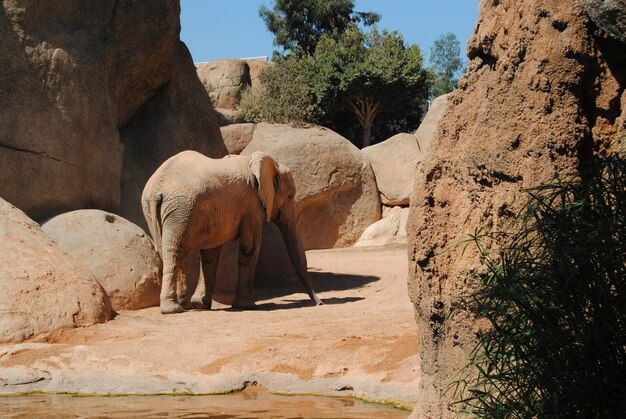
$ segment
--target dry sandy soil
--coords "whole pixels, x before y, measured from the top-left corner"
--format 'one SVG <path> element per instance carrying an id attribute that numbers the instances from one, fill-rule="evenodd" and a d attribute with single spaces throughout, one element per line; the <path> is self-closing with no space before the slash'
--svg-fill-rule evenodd
<path id="1" fill-rule="evenodd" d="M 235 311 L 220 305 L 209 311 L 191 311 L 175 315 L 162 316 L 157 308 L 121 312 L 113 321 L 93 327 L 68 330 L 25 343 L 0 346 L 0 393 L 39 391 L 95 394 L 218 393 L 241 389 L 254 382 L 276 392 L 353 396 L 370 400 L 389 401 L 409 407 L 415 402 L 418 385 L 418 350 L 412 306 L 407 295 L 407 248 L 397 248 L 342 249 L 307 252 L 310 272 L 315 288 L 325 305 L 312 308 L 299 283 L 281 290 L 259 290 L 258 310 L 252 311 Z"/>

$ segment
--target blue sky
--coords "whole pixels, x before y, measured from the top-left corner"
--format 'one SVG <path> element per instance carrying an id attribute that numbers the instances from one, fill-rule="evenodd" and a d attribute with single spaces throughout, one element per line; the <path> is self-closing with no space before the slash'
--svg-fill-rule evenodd
<path id="1" fill-rule="evenodd" d="M 268 32 L 262 20 L 258 15 L 259 7 L 263 4 L 271 8 L 272 0 L 181 0 L 181 38 L 188 46 L 195 62 L 202 62 L 225 58 L 241 58 L 257 56 L 271 56 L 274 49 L 272 34 Z M 355 11 L 374 11 L 383 15 L 378 27 L 401 31 L 406 42 L 418 44 L 427 60 L 433 42 L 438 36 L 447 32 L 454 32 L 461 43 L 461 53 L 465 54 L 465 46 L 474 29 L 478 14 L 478 0 L 385 0 L 355 0 Z"/>

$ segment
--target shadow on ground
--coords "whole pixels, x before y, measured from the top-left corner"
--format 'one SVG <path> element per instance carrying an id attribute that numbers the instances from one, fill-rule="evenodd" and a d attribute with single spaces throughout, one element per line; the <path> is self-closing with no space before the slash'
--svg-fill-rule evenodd
<path id="1" fill-rule="evenodd" d="M 309 271 L 309 275 L 314 289 L 316 293 L 338 291 L 343 291 L 361 288 L 366 285 L 379 280 L 379 276 L 365 275 L 344 274 L 318 271 Z M 297 293 L 305 293 L 304 288 L 298 279 L 294 279 L 293 281 L 287 284 L 273 287 L 261 288 L 256 289 L 257 300 L 263 300 L 282 297 Z M 339 304 L 357 301 L 363 299 L 355 297 L 330 297 L 332 298 L 321 298 L 325 304 Z M 280 304 L 281 307 L 288 308 L 284 306 L 294 303 L 293 307 L 310 305 L 308 301 L 293 300 L 292 302 L 285 304 Z M 258 307 L 265 306 L 278 305 L 273 303 L 261 304 Z"/>

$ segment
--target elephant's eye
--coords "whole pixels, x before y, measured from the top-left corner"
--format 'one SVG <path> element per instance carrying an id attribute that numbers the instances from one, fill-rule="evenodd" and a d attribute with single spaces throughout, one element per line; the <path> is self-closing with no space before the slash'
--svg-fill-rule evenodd
<path id="1" fill-rule="evenodd" d="M 289 194 L 288 199 L 291 200 L 292 200 L 294 196 L 292 195 L 294 194 Z"/>

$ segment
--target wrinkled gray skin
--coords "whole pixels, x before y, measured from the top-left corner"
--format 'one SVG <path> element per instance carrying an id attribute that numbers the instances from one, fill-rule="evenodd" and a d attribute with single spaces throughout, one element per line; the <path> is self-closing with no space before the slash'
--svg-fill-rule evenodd
<path id="1" fill-rule="evenodd" d="M 200 251 L 204 280 L 205 296 L 194 294 L 190 304 L 194 307 L 210 309 L 217 265 L 222 245 L 228 241 L 239 239 L 239 275 L 233 308 L 253 308 L 253 278 L 259 253 L 264 216 L 278 225 L 293 265 L 312 302 L 316 305 L 322 304 L 314 291 L 307 273 L 306 256 L 296 232 L 296 218 L 294 200 L 295 186 L 291 172 L 288 168 L 277 163 L 267 154 L 260 152 L 254 153 L 250 156 L 228 156 L 221 159 L 212 159 L 193 151 L 185 151 L 167 160 L 149 179 L 142 194 L 142 208 L 155 243 L 163 260 L 163 280 L 160 298 L 160 307 L 162 314 L 177 313 L 188 307 L 186 302 L 190 299 L 182 270 L 184 258 L 190 253 Z"/>

